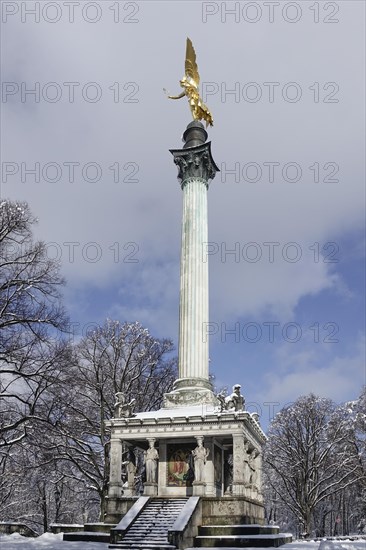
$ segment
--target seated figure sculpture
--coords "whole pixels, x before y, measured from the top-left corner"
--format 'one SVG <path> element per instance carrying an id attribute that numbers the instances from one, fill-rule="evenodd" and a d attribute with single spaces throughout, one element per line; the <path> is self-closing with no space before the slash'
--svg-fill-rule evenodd
<path id="1" fill-rule="evenodd" d="M 233 392 L 229 396 L 225 396 L 221 393 L 217 395 L 220 405 L 220 412 L 227 411 L 240 411 L 244 410 L 245 400 L 243 396 L 240 392 L 241 386 L 240 384 L 235 384 L 233 387 Z"/>
<path id="2" fill-rule="evenodd" d="M 116 392 L 116 402 L 114 405 L 114 414 L 116 418 L 129 417 L 135 416 L 134 410 L 136 399 L 133 399 L 127 403 L 125 394 L 122 392 Z"/>

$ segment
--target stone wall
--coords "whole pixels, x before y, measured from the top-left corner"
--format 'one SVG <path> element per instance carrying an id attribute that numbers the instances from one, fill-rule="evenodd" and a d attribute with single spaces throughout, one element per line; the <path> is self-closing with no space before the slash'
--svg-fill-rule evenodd
<path id="1" fill-rule="evenodd" d="M 120 498 L 113 498 L 109 497 L 107 500 L 107 511 L 105 515 L 104 522 L 109 523 L 117 524 L 138 499 L 140 497 Z"/>
<path id="2" fill-rule="evenodd" d="M 18 533 L 25 537 L 38 537 L 39 535 L 32 529 L 26 525 L 21 523 L 13 522 L 0 522 L 0 534 L 9 534 Z"/>
<path id="3" fill-rule="evenodd" d="M 225 497 L 221 498 L 209 497 L 204 497 L 202 500 L 202 525 L 228 525 L 251 524 L 264 524 L 264 505 L 244 497 Z"/>

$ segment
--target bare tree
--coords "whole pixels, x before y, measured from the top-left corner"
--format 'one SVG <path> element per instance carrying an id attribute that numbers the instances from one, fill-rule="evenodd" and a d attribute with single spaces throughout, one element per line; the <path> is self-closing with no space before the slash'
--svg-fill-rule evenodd
<path id="1" fill-rule="evenodd" d="M 104 500 L 107 489 L 109 457 L 109 434 L 105 427 L 105 421 L 114 415 L 115 393 L 123 392 L 129 400 L 135 397 L 137 410 L 151 410 L 159 407 L 164 393 L 170 390 L 176 375 L 176 359 L 172 357 L 172 341 L 153 338 L 139 323 L 120 323 L 116 321 L 107 321 L 104 326 L 87 334 L 77 346 L 63 339 L 62 331 L 67 331 L 67 319 L 61 302 L 60 287 L 63 283 L 58 271 L 58 264 L 47 257 L 47 248 L 42 242 L 32 242 L 32 228 L 35 220 L 26 204 L 3 201 L 0 205 L 0 494 L 0 520 L 24 520 L 38 530 L 46 530 L 52 521 L 84 521 L 94 519 L 100 503 L 103 517 Z"/>
<path id="2" fill-rule="evenodd" d="M 366 386 L 364 386 L 357 400 L 345 404 L 348 414 L 348 421 L 350 437 L 350 442 L 354 447 L 354 453 L 358 466 L 358 475 L 360 483 L 366 493 Z"/>
<path id="3" fill-rule="evenodd" d="M 71 463 L 60 459 L 52 427 L 42 422 L 38 423 L 35 421 L 26 438 L 8 448 L 6 467 L 3 469 L 2 488 L 4 492 L 0 499 L 0 520 L 23 522 L 38 532 L 47 531 L 52 523 L 82 523 L 96 518 L 99 510 L 99 500 L 95 492 L 91 490 L 81 475 L 77 476 Z"/>
<path id="4" fill-rule="evenodd" d="M 36 221 L 26 203 L 4 201 L 0 201 L 0 469 L 1 473 L 0 514 L 2 519 L 23 517 L 33 521 L 34 486 L 28 484 L 29 474 L 36 465 L 29 458 L 29 449 L 38 432 L 44 434 L 49 423 L 53 422 L 56 409 L 51 388 L 60 382 L 63 368 L 68 362 L 71 347 L 61 339 L 62 332 L 66 327 L 66 317 L 61 301 L 60 288 L 64 281 L 60 277 L 58 263 L 48 258 L 45 243 L 33 241 L 32 230 Z"/>
<path id="5" fill-rule="evenodd" d="M 75 477 L 79 480 L 84 479 L 89 488 L 97 492 L 101 503 L 101 519 L 104 515 L 104 500 L 107 493 L 109 473 L 109 447 L 110 435 L 105 426 L 105 421 L 114 416 L 115 393 L 123 392 L 128 400 L 136 398 L 136 410 L 152 410 L 158 408 L 161 404 L 164 393 L 170 390 L 176 375 L 176 359 L 170 356 L 174 346 L 170 340 L 160 340 L 152 337 L 147 330 L 138 323 L 123 323 L 107 320 L 103 326 L 87 334 L 76 348 L 76 363 L 69 371 L 70 381 L 64 387 L 62 399 L 64 406 L 64 414 L 57 426 L 57 450 L 60 457 L 72 464 Z"/>
<path id="6" fill-rule="evenodd" d="M 269 432 L 269 439 L 264 451 L 264 466 L 267 472 L 267 482 L 286 506 L 299 521 L 306 533 L 310 533 L 313 524 L 314 512 L 319 506 L 357 481 L 357 467 L 347 427 L 347 421 L 331 401 L 311 395 L 300 398 L 292 405 L 278 413 L 272 423 Z"/>
<path id="7" fill-rule="evenodd" d="M 32 226 L 36 222 L 26 203 L 3 201 L 0 204 L 0 409 L 1 413 L 0 434 L 0 447 L 7 446 L 18 441 L 26 435 L 26 426 L 37 414 L 37 408 L 45 392 L 55 377 L 55 357 L 59 355 L 58 331 L 66 327 L 66 316 L 62 306 L 59 288 L 63 281 L 59 274 L 57 262 L 48 258 L 45 243 L 32 241 Z"/>

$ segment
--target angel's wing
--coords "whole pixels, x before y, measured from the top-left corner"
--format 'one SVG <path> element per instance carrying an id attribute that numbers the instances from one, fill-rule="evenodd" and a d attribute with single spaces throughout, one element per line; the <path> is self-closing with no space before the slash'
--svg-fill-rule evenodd
<path id="1" fill-rule="evenodd" d="M 186 76 L 192 78 L 198 87 L 200 80 L 200 78 L 196 61 L 196 56 L 194 48 L 190 39 L 187 37 L 186 49 L 185 72 Z"/>

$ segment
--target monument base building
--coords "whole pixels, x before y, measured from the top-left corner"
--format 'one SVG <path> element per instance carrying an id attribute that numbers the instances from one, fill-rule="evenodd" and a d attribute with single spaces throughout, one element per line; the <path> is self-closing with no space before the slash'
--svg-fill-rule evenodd
<path id="1" fill-rule="evenodd" d="M 207 190 L 218 169 L 212 157 L 206 131 L 201 123 L 196 120 L 188 125 L 183 137 L 184 148 L 171 150 L 183 193 L 183 211 L 180 290 L 179 339 L 179 377 L 174 384 L 172 391 L 164 396 L 164 406 L 158 411 L 133 413 L 133 401 L 126 403 L 123 395 L 119 395 L 115 415 L 107 424 L 111 430 L 110 475 L 105 523 L 118 524 L 111 531 L 111 548 L 170 549 L 209 546 L 277 546 L 292 539 L 278 533 L 278 528 L 264 525 L 264 507 L 261 486 L 262 447 L 266 437 L 259 424 L 258 415 L 245 411 L 245 403 L 239 385 L 234 386 L 231 396 L 214 395 L 208 373 L 208 343 L 202 332 L 209 322 L 208 307 L 208 264 L 202 260 L 203 248 L 208 241 L 207 220 Z M 136 468 L 142 455 L 144 459 L 144 480 L 136 485 Z"/>
<path id="2" fill-rule="evenodd" d="M 263 497 L 261 491 L 261 447 L 266 438 L 253 414 L 243 411 L 221 411 L 219 406 L 215 407 L 204 404 L 186 407 L 166 408 L 151 412 L 139 413 L 132 417 L 114 418 L 108 423 L 112 431 L 110 463 L 110 479 L 106 521 L 110 523 L 117 522 L 131 504 L 131 498 L 136 497 L 134 485 L 130 482 L 122 483 L 122 470 L 123 456 L 130 456 L 138 449 L 146 452 L 152 442 L 158 453 L 155 479 L 145 481 L 143 496 L 173 498 L 197 496 L 209 499 L 206 507 L 210 516 L 205 518 L 208 524 L 218 519 L 223 523 L 264 523 Z M 204 458 L 195 459 L 194 452 L 201 446 L 204 450 Z M 200 478 L 197 479 L 197 464 L 200 460 Z"/>

